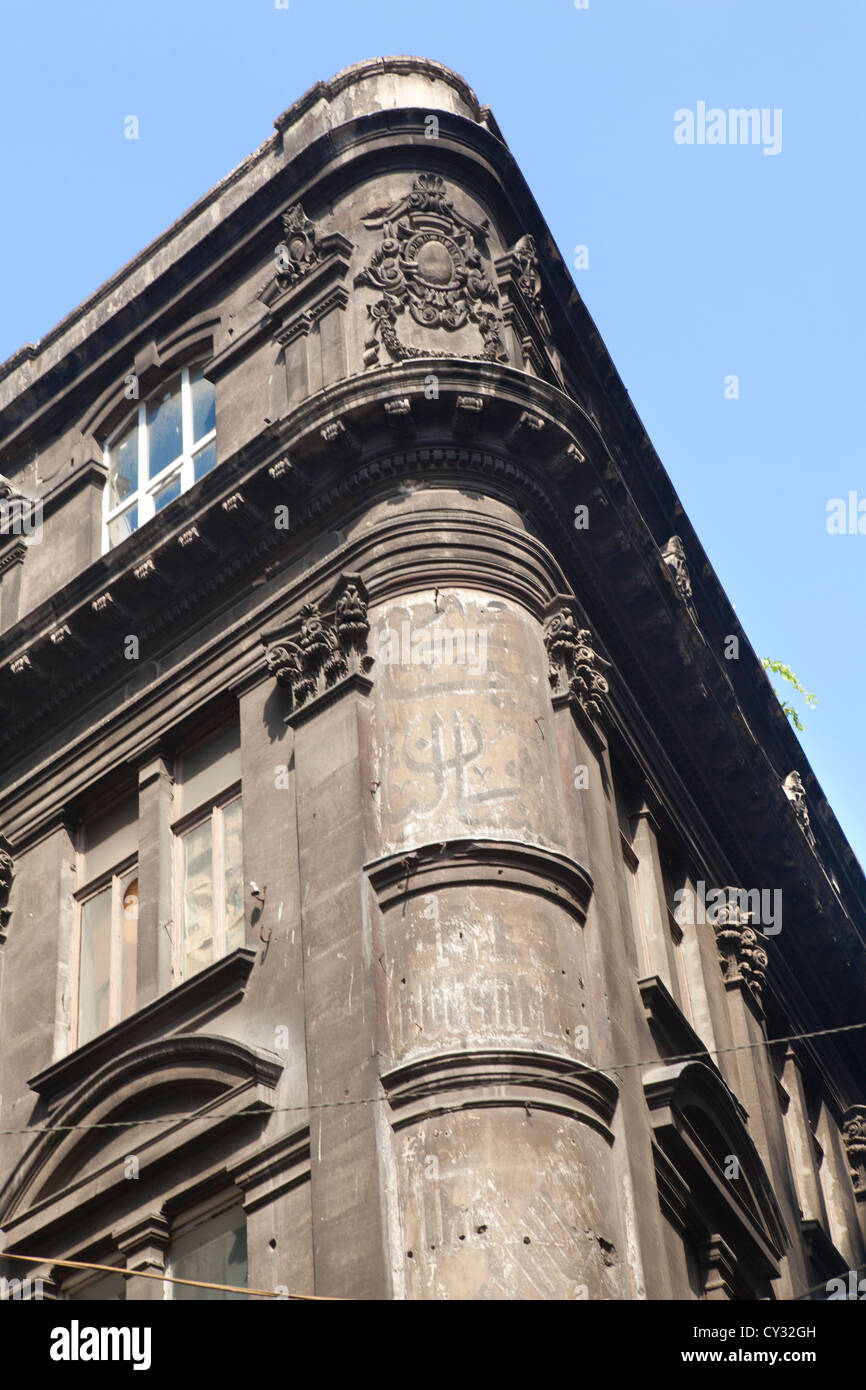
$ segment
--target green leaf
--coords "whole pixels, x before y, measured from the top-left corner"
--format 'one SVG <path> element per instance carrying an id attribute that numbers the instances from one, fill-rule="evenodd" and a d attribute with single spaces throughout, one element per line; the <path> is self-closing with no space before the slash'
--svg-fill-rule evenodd
<path id="1" fill-rule="evenodd" d="M 805 696 L 807 706 L 813 708 L 817 706 L 817 697 L 805 688 L 791 668 L 781 661 L 771 659 L 764 657 L 762 661 L 763 669 L 779 675 L 797 691 Z M 783 712 L 798 731 L 803 731 L 803 726 L 796 708 L 781 697 L 776 689 L 772 687 L 779 701 Z"/>

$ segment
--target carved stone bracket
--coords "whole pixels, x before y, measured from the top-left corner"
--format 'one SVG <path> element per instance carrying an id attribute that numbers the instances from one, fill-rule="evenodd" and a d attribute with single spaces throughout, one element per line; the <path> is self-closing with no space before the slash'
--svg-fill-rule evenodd
<path id="1" fill-rule="evenodd" d="M 12 911 L 7 906 L 14 877 L 14 862 L 11 852 L 11 845 L 5 836 L 0 835 L 0 943 L 5 939 L 6 928 Z"/>
<path id="2" fill-rule="evenodd" d="M 681 599 L 694 622 L 698 622 L 697 614 L 693 601 L 691 581 L 685 557 L 685 552 L 682 540 L 679 536 L 674 535 L 667 542 L 661 551 L 662 559 L 671 572 L 678 592 Z"/>
<path id="3" fill-rule="evenodd" d="M 857 1105 L 848 1110 L 843 1118 L 842 1129 L 842 1137 L 851 1171 L 855 1189 L 859 1193 L 866 1193 L 866 1105 Z"/>
<path id="4" fill-rule="evenodd" d="M 366 653 L 370 626 L 368 616 L 368 593 L 360 575 L 347 573 L 341 576 L 324 611 L 318 603 L 305 603 L 298 616 L 284 633 L 263 634 L 268 669 L 278 683 L 291 692 L 293 711 L 336 686 L 339 682 L 353 675 L 367 675 L 374 665 L 374 658 Z"/>
<path id="5" fill-rule="evenodd" d="M 533 237 L 527 234 L 520 239 L 511 250 L 519 271 L 518 283 L 524 297 L 541 324 L 545 332 L 550 332 L 550 325 L 542 303 L 541 282 L 536 245 Z"/>
<path id="6" fill-rule="evenodd" d="M 540 265 L 535 239 L 528 234 L 523 236 L 495 263 L 503 309 L 503 321 L 514 333 L 523 355 L 525 369 L 535 375 L 551 379 L 558 385 L 562 385 L 561 364 L 553 339 L 551 325 L 543 303 Z"/>
<path id="7" fill-rule="evenodd" d="M 566 694 L 577 703 L 586 715 L 594 722 L 602 721 L 607 711 L 610 686 L 604 672 L 611 664 L 592 648 L 592 632 L 578 626 L 575 601 L 566 595 L 556 595 L 547 606 L 545 614 L 544 639 L 549 661 L 549 679 L 553 694 Z"/>
<path id="8" fill-rule="evenodd" d="M 806 794 L 800 774 L 792 770 L 784 780 L 782 784 L 783 789 L 792 807 L 798 823 L 812 849 L 816 851 L 816 839 L 811 827 Z"/>
<path id="9" fill-rule="evenodd" d="M 355 284 L 369 286 L 382 296 L 367 308 L 372 333 L 365 345 L 365 366 L 379 365 L 380 346 L 384 346 L 393 361 L 422 357 L 444 357 L 456 354 L 441 349 L 408 345 L 399 337 L 397 324 L 406 311 L 420 327 L 452 333 L 471 323 L 478 327 L 484 347 L 482 353 L 457 355 L 504 363 L 509 359 L 501 337 L 502 325 L 496 288 L 483 267 L 479 247 L 487 238 L 487 223 L 478 226 L 456 210 L 440 175 L 425 172 L 415 179 L 411 192 L 388 208 L 374 210 L 364 220 L 364 227 L 384 233 L 363 270 L 355 277 Z"/>
<path id="10" fill-rule="evenodd" d="M 724 888 L 724 902 L 714 909 L 712 918 L 721 965 L 726 984 L 741 981 L 748 985 L 759 1004 L 768 966 L 767 938 L 751 925 L 751 912 L 741 904 L 739 889 Z"/>
<path id="11" fill-rule="evenodd" d="M 315 225 L 306 215 L 301 203 L 297 202 L 284 211 L 281 217 L 283 236 L 281 246 L 286 250 L 280 261 L 280 270 L 276 277 L 281 289 L 291 285 L 312 269 L 322 259 L 318 235 Z"/>

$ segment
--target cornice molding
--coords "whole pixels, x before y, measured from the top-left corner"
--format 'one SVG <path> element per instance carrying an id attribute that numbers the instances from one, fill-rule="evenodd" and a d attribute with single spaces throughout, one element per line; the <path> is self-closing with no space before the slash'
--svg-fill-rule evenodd
<path id="1" fill-rule="evenodd" d="M 593 888 L 592 878 L 586 869 L 568 856 L 559 852 L 518 841 L 460 838 L 419 845 L 368 862 L 364 867 L 383 912 L 407 898 L 453 886 L 486 885 L 540 894 L 561 905 L 583 926 Z"/>
<path id="2" fill-rule="evenodd" d="M 612 1145 L 611 1125 L 618 1098 L 618 1085 L 606 1074 L 556 1053 L 511 1049 L 469 1050 L 452 1053 L 438 1053 L 398 1067 L 381 1075 L 382 1086 L 393 1116 L 390 1122 L 396 1131 L 442 1115 L 478 1109 L 513 1108 L 529 1113 L 540 1110 L 565 1115 L 596 1130 Z"/>

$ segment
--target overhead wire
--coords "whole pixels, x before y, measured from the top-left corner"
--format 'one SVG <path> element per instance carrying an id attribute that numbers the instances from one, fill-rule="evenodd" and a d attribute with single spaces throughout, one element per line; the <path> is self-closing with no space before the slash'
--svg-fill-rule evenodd
<path id="1" fill-rule="evenodd" d="M 148 1125 L 171 1127 L 181 1121 L 194 1119 L 203 1121 L 241 1118 L 255 1116 L 264 1118 L 272 1114 L 303 1113 L 340 1107 L 379 1104 L 388 1101 L 389 1097 L 384 1094 L 373 1097 L 343 1098 L 338 1100 L 310 1101 L 302 1104 L 279 1106 L 259 1111 L 184 1112 L 168 1116 L 110 1121 L 95 1121 L 78 1124 L 61 1124 L 30 1126 L 0 1130 L 1 1136 L 110 1129 L 137 1128 Z M 596 1066 L 587 1063 L 561 1074 L 563 1078 L 580 1076 L 589 1073 L 609 1074 L 639 1067 L 666 1066 L 744 1051 L 841 1034 L 866 1029 L 865 1022 L 759 1040 L 715 1049 L 705 1047 L 693 1052 L 667 1057 L 655 1057 Z M 463 1108 L 457 1105 L 445 1107 L 445 1114 Z"/>

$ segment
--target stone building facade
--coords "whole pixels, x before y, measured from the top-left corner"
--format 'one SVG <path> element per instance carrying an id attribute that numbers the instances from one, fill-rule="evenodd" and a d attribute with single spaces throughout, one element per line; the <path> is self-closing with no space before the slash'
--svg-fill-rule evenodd
<path id="1" fill-rule="evenodd" d="M 297 100 L 261 147 L 51 333 L 0 366 L 4 531 L 0 553 L 0 908 L 0 1222 L 5 1278 L 41 1278 L 47 1298 L 163 1298 L 163 1275 L 270 1292 L 362 1299 L 789 1299 L 863 1264 L 866 1235 L 866 1079 L 862 1032 L 831 1032 L 866 1020 L 866 885 L 861 871 L 682 508 L 491 113 L 456 74 L 431 61 L 395 57 L 358 64 Z M 225 1292 L 176 1283 L 169 1297 L 226 1297 Z"/>

